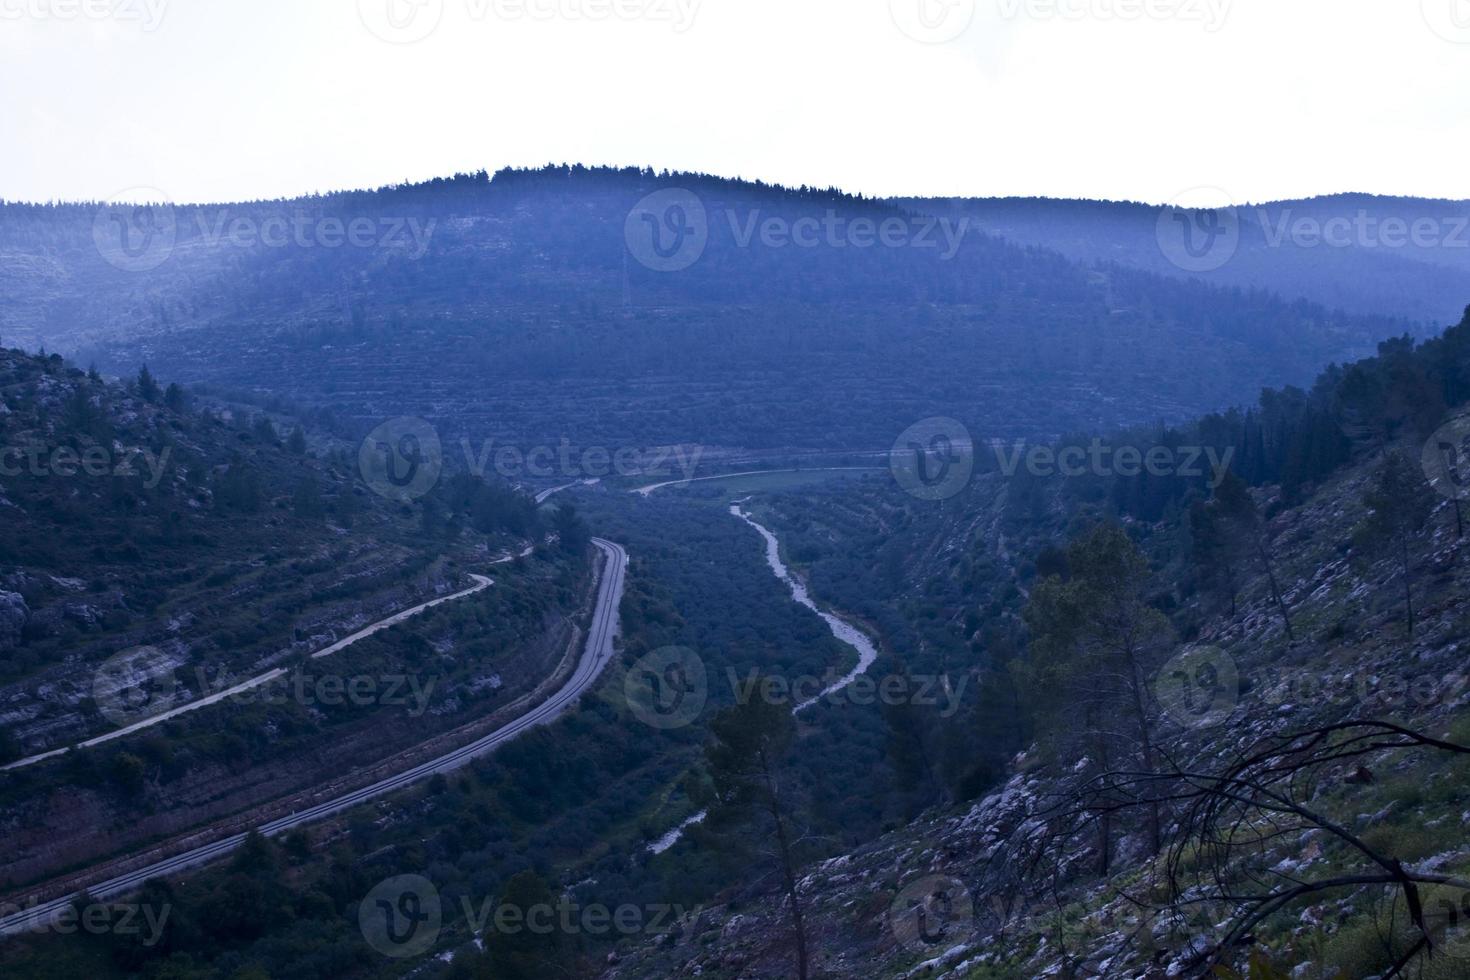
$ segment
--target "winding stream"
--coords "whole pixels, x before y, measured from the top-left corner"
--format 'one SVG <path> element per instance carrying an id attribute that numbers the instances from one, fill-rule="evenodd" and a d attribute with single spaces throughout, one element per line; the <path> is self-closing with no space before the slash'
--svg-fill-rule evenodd
<path id="1" fill-rule="evenodd" d="M 799 714 L 821 700 L 849 686 L 877 660 L 877 649 L 868 636 L 851 623 L 832 613 L 822 611 L 811 598 L 806 585 L 793 575 L 780 557 L 779 541 L 771 531 L 756 521 L 740 507 L 743 500 L 730 504 L 730 513 L 755 528 L 765 542 L 767 563 L 775 575 L 788 586 L 795 601 L 813 611 L 825 621 L 834 637 L 858 651 L 858 663 L 849 673 L 814 697 L 795 706 L 792 714 Z M 689 827 L 703 821 L 708 812 L 701 810 L 647 846 L 652 854 L 661 854 L 675 845 Z"/>
<path id="2" fill-rule="evenodd" d="M 787 584 L 795 601 L 813 611 L 824 620 L 835 637 L 855 649 L 859 656 L 857 665 L 845 676 L 812 698 L 798 705 L 793 712 L 799 714 L 822 699 L 849 686 L 877 660 L 878 652 L 868 636 L 849 622 L 831 613 L 821 610 L 810 597 L 808 587 L 791 573 L 780 557 L 779 541 L 771 531 L 757 522 L 741 509 L 740 502 L 731 503 L 730 512 L 756 529 L 765 541 L 767 563 L 778 578 Z"/>

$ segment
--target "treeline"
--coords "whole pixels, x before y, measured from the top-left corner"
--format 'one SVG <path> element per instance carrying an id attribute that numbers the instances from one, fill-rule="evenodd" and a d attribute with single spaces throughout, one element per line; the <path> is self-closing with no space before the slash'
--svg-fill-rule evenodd
<path id="1" fill-rule="evenodd" d="M 1207 415 L 1191 425 L 1139 429 L 1101 440 L 1112 451 L 1129 446 L 1142 457 L 1157 446 L 1169 450 L 1171 460 L 1194 459 L 1194 473 L 1149 474 L 1086 473 L 1060 481 L 1037 478 L 1022 467 L 1015 475 L 1014 507 L 1018 513 L 1037 503 L 1049 484 L 1059 488 L 1070 502 L 1105 501 L 1119 515 L 1153 522 L 1180 511 L 1191 496 L 1207 495 L 1223 474 L 1211 466 L 1218 461 L 1252 487 L 1280 486 L 1280 506 L 1294 505 L 1363 450 L 1381 450 L 1402 438 L 1425 439 L 1447 421 L 1447 416 L 1470 399 L 1470 311 L 1464 321 L 1435 338 L 1418 343 L 1406 336 L 1381 342 L 1377 355 L 1351 364 L 1329 366 L 1308 391 L 1294 387 L 1263 390 L 1256 407 Z M 1090 447 L 1094 436 L 1081 435 L 1064 438 L 1057 447 Z M 992 469 L 993 458 L 981 451 L 980 462 Z"/>
<path id="2" fill-rule="evenodd" d="M 1470 320 L 1429 341 L 1389 340 L 1375 358 L 1327 369 L 1311 389 L 1267 390 L 1255 408 L 1211 415 L 1190 426 L 1153 428 L 1096 439 L 1106 452 L 1102 471 L 1063 476 L 1034 474 L 1023 461 L 1006 473 L 998 461 L 1013 457 L 1017 447 L 978 448 L 974 490 L 940 506 L 917 502 L 896 490 L 885 476 L 843 488 L 816 486 L 771 495 L 772 510 L 789 558 L 803 565 L 815 594 L 879 627 L 886 649 L 905 670 L 973 680 L 962 711 L 949 719 L 903 710 L 887 712 L 889 756 L 913 807 L 975 796 L 1008 774 L 1012 758 L 1054 724 L 1045 707 L 1063 688 L 1026 679 L 1046 638 L 1037 631 L 1062 622 L 1061 606 L 1041 612 L 1049 580 L 1080 590 L 1077 553 L 1098 527 L 1127 527 L 1126 539 L 1110 538 L 1111 566 L 1091 578 L 1098 590 L 1126 587 L 1141 618 L 1145 607 L 1167 617 L 1170 640 L 1151 644 L 1154 652 L 1196 637 L 1206 615 L 1234 612 L 1253 581 L 1287 641 L 1305 638 L 1287 594 L 1286 566 L 1292 555 L 1273 539 L 1269 521 L 1284 508 L 1302 503 L 1344 467 L 1372 460 L 1370 485 L 1357 502 L 1366 515 L 1349 535 L 1361 561 L 1393 560 L 1399 567 L 1394 594 L 1375 597 L 1399 605 L 1406 636 L 1416 629 L 1419 554 L 1439 502 L 1417 458 L 1425 439 L 1470 400 Z M 1198 451 L 1197 474 L 1123 475 L 1107 470 L 1122 447 L 1131 447 L 1140 459 L 1161 446 L 1173 464 Z M 1090 453 L 1095 437 L 1077 434 L 1047 448 L 1056 459 L 1067 446 Z M 1459 502 L 1439 510 L 1447 533 L 1463 534 Z"/>

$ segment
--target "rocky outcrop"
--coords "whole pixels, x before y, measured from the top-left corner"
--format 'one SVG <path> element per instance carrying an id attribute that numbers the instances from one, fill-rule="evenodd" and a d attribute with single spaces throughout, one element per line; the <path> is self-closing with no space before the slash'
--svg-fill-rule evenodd
<path id="1" fill-rule="evenodd" d="M 24 599 L 19 593 L 4 591 L 0 591 L 0 651 L 8 651 L 19 644 L 23 630 L 29 618 L 29 609 Z"/>

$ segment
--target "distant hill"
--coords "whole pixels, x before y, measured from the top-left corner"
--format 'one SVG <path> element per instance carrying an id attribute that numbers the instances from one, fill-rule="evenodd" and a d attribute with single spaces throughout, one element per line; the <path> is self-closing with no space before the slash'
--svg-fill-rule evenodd
<path id="1" fill-rule="evenodd" d="M 894 202 L 920 211 L 970 217 L 982 230 L 1018 243 L 1046 246 L 1080 262 L 1113 262 L 1165 275 L 1190 276 L 1221 286 L 1264 289 L 1353 313 L 1402 317 L 1437 326 L 1457 321 L 1470 279 L 1470 202 L 1341 193 L 1311 199 L 1240 205 L 1228 210 L 1229 220 L 1241 230 L 1236 246 L 1222 241 L 1215 254 L 1185 268 L 1171 261 L 1169 251 L 1180 231 L 1174 215 L 1157 206 L 1132 203 L 1030 198 L 960 199 L 913 199 Z M 1165 245 L 1160 244 L 1161 215 Z"/>
<path id="2" fill-rule="evenodd" d="M 1261 386 L 1309 381 L 1324 364 L 1369 355 L 1379 340 L 1418 328 L 1407 318 L 1346 313 L 1253 288 L 1209 286 L 1103 253 L 1072 256 L 970 229 L 959 207 L 939 222 L 893 204 L 824 191 L 647 171 L 553 167 L 288 201 L 136 211 L 91 205 L 5 206 L 0 212 L 7 298 L 0 333 L 20 342 L 89 351 L 103 366 L 132 372 L 143 359 L 176 378 L 279 393 L 368 427 L 389 415 L 420 414 L 456 435 L 537 445 L 568 438 L 584 445 L 699 443 L 722 446 L 884 448 L 918 419 L 944 414 L 964 420 L 978 436 L 1041 435 L 1189 416 L 1254 398 Z"/>

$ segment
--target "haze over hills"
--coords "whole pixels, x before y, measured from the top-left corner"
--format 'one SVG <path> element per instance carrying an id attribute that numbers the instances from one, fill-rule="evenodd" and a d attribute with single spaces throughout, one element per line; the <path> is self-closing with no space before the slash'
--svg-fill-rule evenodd
<path id="1" fill-rule="evenodd" d="M 1136 203 L 1036 198 L 914 199 L 896 202 L 917 210 L 972 218 L 978 228 L 1019 243 L 1044 245 L 1080 262 L 1115 262 L 1170 276 L 1194 276 L 1217 285 L 1268 289 L 1284 296 L 1300 296 L 1327 307 L 1363 314 L 1403 317 L 1429 324 L 1454 323 L 1462 309 L 1470 267 L 1470 202 L 1357 193 L 1241 205 L 1224 211 L 1219 242 L 1200 240 L 1198 262 L 1183 254 L 1183 268 L 1160 246 L 1161 220 L 1166 237 L 1178 233 L 1175 216 L 1156 206 Z"/>
<path id="2" fill-rule="evenodd" d="M 214 0 L 0 0 L 0 135 L 0 410 L 0 980 L 1464 980 L 1470 973 L 1470 192 L 1463 170 L 1470 0 L 1386 4 L 1212 0 L 356 0 L 222 4 Z"/>
<path id="3" fill-rule="evenodd" d="M 1312 284 L 1293 272 L 1223 289 L 1171 274 L 1157 242 L 1146 262 L 1142 212 L 1125 210 L 1123 262 L 1088 238 L 1079 245 L 1065 228 L 1106 206 L 1056 201 L 1060 233 L 1026 221 L 1003 227 L 1018 243 L 979 231 L 959 210 L 933 217 L 889 203 L 823 191 L 649 171 L 552 167 L 288 201 L 153 209 L 7 205 L 0 216 L 9 297 L 0 331 L 14 341 L 83 353 L 122 373 L 146 361 L 168 377 L 283 395 L 370 426 L 385 417 L 413 414 L 446 424 L 449 433 L 538 444 L 566 437 L 604 445 L 681 443 L 752 447 L 883 448 L 916 419 L 943 414 L 963 420 L 979 436 L 1028 436 L 1177 418 L 1253 400 L 1261 386 L 1308 382 L 1325 363 L 1366 357 L 1382 339 L 1423 328 L 1407 319 L 1332 310 L 1291 296 Z M 1394 268 L 1377 264 L 1358 278 L 1364 290 L 1388 291 Z"/>

